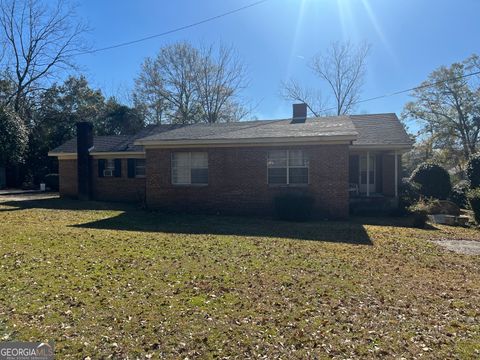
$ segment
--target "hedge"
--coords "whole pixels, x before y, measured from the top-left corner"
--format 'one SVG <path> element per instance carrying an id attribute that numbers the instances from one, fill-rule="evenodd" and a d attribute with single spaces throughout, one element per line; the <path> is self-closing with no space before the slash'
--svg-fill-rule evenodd
<path id="1" fill-rule="evenodd" d="M 412 174 L 410 180 L 416 184 L 417 184 L 419 193 L 425 197 L 440 199 L 442 200 L 447 199 L 450 194 L 452 189 L 450 177 L 447 171 L 439 165 L 427 162 L 419 165 Z"/>
<path id="2" fill-rule="evenodd" d="M 285 193 L 287 194 L 277 195 L 274 200 L 274 205 L 277 218 L 281 220 L 294 221 L 305 221 L 310 219 L 312 215 L 312 211 L 314 202 L 313 196 L 307 194 L 293 193 Z"/>

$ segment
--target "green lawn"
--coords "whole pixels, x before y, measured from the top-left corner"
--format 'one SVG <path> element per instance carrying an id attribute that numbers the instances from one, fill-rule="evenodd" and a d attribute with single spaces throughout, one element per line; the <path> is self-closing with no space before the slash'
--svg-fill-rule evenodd
<path id="1" fill-rule="evenodd" d="M 4 197 L 0 205 L 0 339 L 7 340 L 55 341 L 57 358 L 157 358 L 275 358 L 414 358 L 480 358 L 480 257 L 447 252 L 428 241 L 441 238 L 480 239 L 478 230 L 443 227 L 421 230 L 386 224 L 402 222 L 394 219 L 356 219 L 351 222 L 323 222 L 296 224 L 260 219 L 167 215 L 124 206 L 59 200 L 9 201 Z"/>

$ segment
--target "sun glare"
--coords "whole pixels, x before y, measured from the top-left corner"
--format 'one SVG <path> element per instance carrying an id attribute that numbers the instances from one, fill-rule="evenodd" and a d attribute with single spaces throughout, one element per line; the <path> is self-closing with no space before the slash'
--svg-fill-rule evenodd
<path id="1" fill-rule="evenodd" d="M 380 39 L 382 43 L 382 44 L 388 52 L 394 59 L 395 57 L 393 51 L 382 29 L 372 8 L 370 4 L 369 0 L 361 0 L 366 12 L 367 12 L 369 19 L 373 26 L 375 30 L 377 35 Z"/>
<path id="2" fill-rule="evenodd" d="M 364 14 L 358 14 L 358 9 L 354 10 L 354 6 L 359 3 L 358 1 L 346 0 L 336 0 L 339 14 L 339 20 L 341 24 L 343 39 L 346 40 L 365 40 L 371 43 L 371 39 L 361 38 L 363 39 L 354 39 L 358 34 L 362 33 L 357 25 L 356 18 Z M 382 45 L 396 63 L 396 57 L 380 23 L 369 0 L 360 0 L 361 5 L 366 15 Z"/>

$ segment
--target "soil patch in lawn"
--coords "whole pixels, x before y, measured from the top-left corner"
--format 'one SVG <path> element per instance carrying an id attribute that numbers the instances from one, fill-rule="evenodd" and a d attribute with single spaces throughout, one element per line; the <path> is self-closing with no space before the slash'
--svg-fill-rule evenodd
<path id="1" fill-rule="evenodd" d="M 459 240 L 453 239 L 454 240 L 445 239 L 443 240 L 438 240 L 433 242 L 449 250 L 460 254 L 475 255 L 480 255 L 480 241 L 474 240 L 463 239 Z"/>
<path id="2" fill-rule="evenodd" d="M 52 192 L 45 192 L 27 193 L 29 192 L 23 193 L 12 193 L 0 192 L 0 202 L 10 202 L 25 201 L 42 200 L 55 199 L 59 199 L 58 193 Z"/>

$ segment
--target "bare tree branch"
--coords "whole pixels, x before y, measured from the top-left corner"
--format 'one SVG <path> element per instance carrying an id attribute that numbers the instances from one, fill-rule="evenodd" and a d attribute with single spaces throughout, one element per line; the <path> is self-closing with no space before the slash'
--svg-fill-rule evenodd
<path id="1" fill-rule="evenodd" d="M 367 44 L 355 46 L 348 42 L 344 43 L 336 42 L 331 44 L 330 48 L 324 53 L 320 53 L 313 58 L 311 62 L 310 67 L 315 74 L 329 85 L 334 95 L 336 102 L 336 114 L 341 115 L 350 113 L 354 108 L 356 103 L 359 99 L 364 82 L 366 70 L 365 63 L 371 47 Z"/>
<path id="2" fill-rule="evenodd" d="M 245 109 L 234 109 L 236 104 L 240 107 L 236 98 L 239 93 L 247 86 L 245 66 L 239 60 L 232 47 L 228 47 L 221 45 L 217 52 L 212 46 L 202 49 L 198 74 L 195 78 L 200 104 L 206 122 L 211 123 L 232 121 L 239 120 L 238 116 L 245 112 Z"/>
<path id="3" fill-rule="evenodd" d="M 7 102 L 12 104 L 16 112 L 21 111 L 22 103 L 31 91 L 37 87 L 36 84 L 54 76 L 60 70 L 74 67 L 73 57 L 74 53 L 86 49 L 82 38 L 87 29 L 85 25 L 77 21 L 75 9 L 60 0 L 52 6 L 37 0 L 0 0 L 0 38 L 6 43 L 5 54 L 2 63 L 6 69 L 9 80 L 15 84 L 15 88 Z"/>
<path id="4" fill-rule="evenodd" d="M 297 102 L 305 103 L 309 111 L 316 117 L 321 116 L 326 114 L 326 103 L 324 102 L 320 92 L 316 91 L 303 87 L 296 81 L 292 79 L 286 82 L 282 82 L 281 87 L 281 94 L 283 98 Z"/>
<path id="5" fill-rule="evenodd" d="M 238 120 L 237 116 L 246 112 L 245 108 L 241 110 L 242 102 L 238 95 L 246 85 L 244 66 L 235 55 L 232 48 L 222 46 L 216 49 L 212 46 L 197 49 L 188 43 L 177 43 L 163 47 L 154 59 L 146 58 L 136 82 L 134 96 L 137 106 L 146 110 L 149 117 L 149 122 L 159 123 L 165 121 L 176 123 L 186 123 L 205 122 L 212 123 Z"/>
<path id="6" fill-rule="evenodd" d="M 365 79 L 366 67 L 366 59 L 370 51 L 370 47 L 367 43 L 355 46 L 348 42 L 343 43 L 336 42 L 331 44 L 327 50 L 314 56 L 310 62 L 309 66 L 312 71 L 331 92 L 335 100 L 335 104 L 329 107 L 322 99 L 320 95 L 320 90 L 313 91 L 302 86 L 297 82 L 293 80 L 282 83 L 282 96 L 286 99 L 296 101 L 300 101 L 306 103 L 310 111 L 316 116 L 327 114 L 335 108 L 335 115 L 342 115 L 351 113 L 355 108 L 355 104 L 358 102 Z"/>

